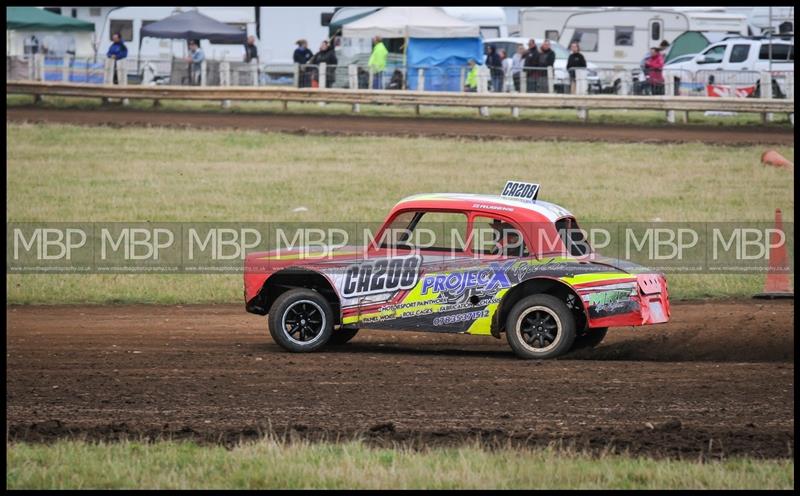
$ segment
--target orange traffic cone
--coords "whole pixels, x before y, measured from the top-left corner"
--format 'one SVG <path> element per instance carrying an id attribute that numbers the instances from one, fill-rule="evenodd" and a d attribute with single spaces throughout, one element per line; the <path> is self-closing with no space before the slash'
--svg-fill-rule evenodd
<path id="1" fill-rule="evenodd" d="M 789 277 L 790 270 L 789 269 L 786 242 L 782 243 L 778 246 L 780 239 L 779 232 L 783 232 L 782 219 L 782 214 L 780 209 L 776 209 L 775 218 L 775 232 L 771 233 L 770 240 L 770 248 L 768 274 L 767 275 L 763 292 L 755 295 L 754 298 L 763 299 L 793 298 L 793 292 Z"/>
<path id="2" fill-rule="evenodd" d="M 764 165 L 768 165 L 781 168 L 792 168 L 794 164 L 774 150 L 768 150 L 763 153 L 761 157 L 761 161 Z"/>

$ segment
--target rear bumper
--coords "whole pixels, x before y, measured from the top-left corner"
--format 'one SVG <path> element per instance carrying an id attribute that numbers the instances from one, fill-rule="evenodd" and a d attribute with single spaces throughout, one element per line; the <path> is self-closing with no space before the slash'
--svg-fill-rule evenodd
<path id="1" fill-rule="evenodd" d="M 605 286 L 597 286 L 579 291 L 588 315 L 589 328 L 608 327 L 637 326 L 664 323 L 668 321 L 670 316 L 670 310 L 668 290 L 666 280 L 662 274 L 639 274 L 630 282 Z"/>

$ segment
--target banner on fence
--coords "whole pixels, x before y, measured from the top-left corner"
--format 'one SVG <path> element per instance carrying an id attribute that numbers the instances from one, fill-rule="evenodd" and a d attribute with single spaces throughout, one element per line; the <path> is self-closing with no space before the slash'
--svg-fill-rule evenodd
<path id="1" fill-rule="evenodd" d="M 706 86 L 707 97 L 731 97 L 746 98 L 752 96 L 756 87 L 755 85 L 747 86 L 719 85 L 717 84 L 710 84 Z"/>

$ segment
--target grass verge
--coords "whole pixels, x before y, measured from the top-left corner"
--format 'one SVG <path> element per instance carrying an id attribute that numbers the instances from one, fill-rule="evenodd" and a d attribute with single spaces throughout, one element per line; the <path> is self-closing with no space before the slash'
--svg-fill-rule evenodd
<path id="1" fill-rule="evenodd" d="M 358 442 L 336 444 L 282 443 L 267 440 L 228 448 L 179 442 L 90 444 L 78 441 L 60 441 L 50 445 L 20 443 L 7 445 L 7 489 L 168 488 L 260 489 L 265 488 L 346 488 L 371 489 L 394 488 L 414 489 L 543 488 L 685 489 L 790 489 L 794 487 L 793 460 L 734 459 L 710 462 L 650 459 L 611 455 L 596 457 L 563 451 L 514 449 L 490 451 L 478 447 L 436 448 L 422 451 L 370 448 Z"/>

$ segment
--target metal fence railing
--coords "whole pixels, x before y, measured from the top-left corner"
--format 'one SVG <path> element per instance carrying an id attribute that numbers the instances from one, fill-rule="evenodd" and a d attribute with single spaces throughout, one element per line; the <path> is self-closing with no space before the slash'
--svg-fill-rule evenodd
<path id="1" fill-rule="evenodd" d="M 703 70 L 695 72 L 665 68 L 659 71 L 608 69 L 575 69 L 568 71 L 562 67 L 525 67 L 514 70 L 491 69 L 478 65 L 478 77 L 469 77 L 470 69 L 467 65 L 439 66 L 405 66 L 396 62 L 390 62 L 383 71 L 378 72 L 365 65 L 293 64 L 265 64 L 223 61 L 207 59 L 201 64 L 193 64 L 182 58 L 160 59 L 155 58 L 94 61 L 88 58 L 54 57 L 36 55 L 32 57 L 7 57 L 7 79 L 96 84 L 125 84 L 191 86 L 279 86 L 301 88 L 319 88 L 464 92 L 594 94 L 672 96 L 737 97 L 794 99 L 794 71 L 747 71 Z"/>
<path id="2" fill-rule="evenodd" d="M 38 54 L 29 58 L 7 57 L 7 81 L 29 81 L 51 83 L 76 83 L 104 86 L 150 86 L 154 85 L 216 87 L 263 87 L 305 89 L 340 89 L 358 91 L 397 90 L 424 93 L 537 94 L 574 95 L 579 119 L 587 119 L 589 106 L 583 103 L 586 96 L 596 95 L 671 97 L 755 98 L 764 101 L 794 98 L 794 71 L 689 71 L 666 68 L 655 72 L 632 70 L 582 68 L 569 71 L 563 68 L 547 67 L 524 67 L 516 71 L 492 70 L 484 66 L 477 66 L 474 73 L 469 66 L 406 66 L 391 60 L 382 72 L 361 64 L 333 65 L 323 64 L 264 64 L 222 61 L 207 59 L 198 65 L 181 58 L 105 60 L 98 62 L 88 58 L 48 57 Z M 509 100 L 513 116 L 519 116 L 519 109 L 526 106 Z M 667 120 L 674 123 L 676 110 L 667 110 Z M 488 115 L 488 105 L 480 104 L 480 115 Z M 764 111 L 764 120 L 772 120 L 772 111 Z M 693 105 L 683 105 L 683 111 L 694 111 Z M 223 97 L 223 107 L 230 105 L 230 99 Z M 353 102 L 353 111 L 358 111 L 360 102 Z M 789 118 L 793 124 L 793 112 L 789 112 Z M 421 104 L 414 104 L 418 113 Z"/>

